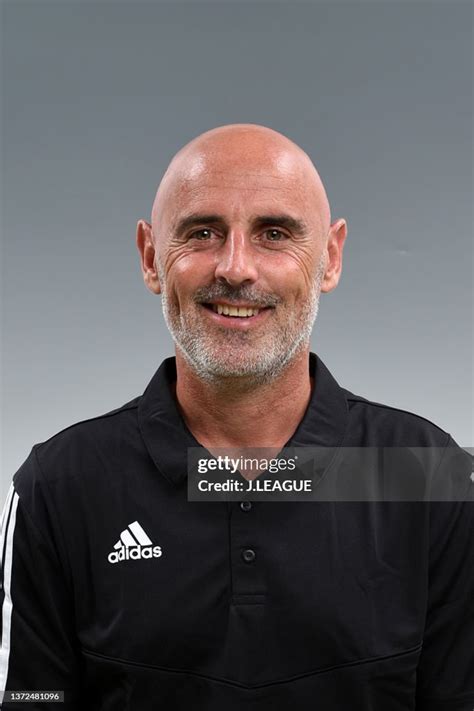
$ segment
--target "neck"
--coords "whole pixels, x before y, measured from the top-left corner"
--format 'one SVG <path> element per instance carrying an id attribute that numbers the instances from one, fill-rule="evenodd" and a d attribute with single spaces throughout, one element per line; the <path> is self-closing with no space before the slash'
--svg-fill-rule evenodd
<path id="1" fill-rule="evenodd" d="M 217 447 L 267 447 L 279 449 L 290 439 L 303 417 L 310 400 L 312 385 L 308 367 L 309 347 L 294 356 L 294 360 L 271 382 L 257 384 L 246 378 L 224 378 L 216 382 L 209 383 L 198 377 L 177 349 L 176 354 L 177 381 L 175 394 L 180 411 L 187 426 L 197 441 L 206 448 Z"/>

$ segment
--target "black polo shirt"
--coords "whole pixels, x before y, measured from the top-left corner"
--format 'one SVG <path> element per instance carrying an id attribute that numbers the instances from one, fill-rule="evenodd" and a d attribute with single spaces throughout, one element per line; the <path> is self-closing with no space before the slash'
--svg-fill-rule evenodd
<path id="1" fill-rule="evenodd" d="M 47 701 L 4 703 L 4 709 L 85 709 L 107 711 L 175 710 L 408 711 L 472 711 L 474 704 L 474 564 L 472 488 L 466 477 L 466 502 L 251 502 L 187 501 L 187 448 L 199 446 L 179 415 L 171 387 L 176 375 L 174 357 L 163 361 L 143 395 L 104 415 L 76 423 L 35 446 L 14 477 L 2 514 L 2 613 L 1 690 L 65 691 L 64 705 Z M 343 447 L 410 446 L 438 448 L 440 470 L 449 447 L 458 447 L 449 434 L 420 416 L 364 399 L 340 387 L 317 355 L 310 354 L 309 366 L 316 382 L 307 411 L 288 445 Z M 459 448 L 468 471 L 470 456 Z"/>

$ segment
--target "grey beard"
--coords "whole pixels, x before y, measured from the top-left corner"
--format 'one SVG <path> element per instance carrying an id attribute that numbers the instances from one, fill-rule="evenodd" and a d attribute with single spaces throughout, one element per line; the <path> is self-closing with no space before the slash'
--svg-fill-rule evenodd
<path id="1" fill-rule="evenodd" d="M 297 323 L 294 316 L 282 327 L 272 340 L 265 339 L 265 346 L 259 354 L 235 364 L 228 362 L 224 354 L 220 354 L 215 338 L 201 329 L 194 329 L 191 324 L 184 324 L 179 315 L 174 312 L 168 298 L 165 275 L 161 263 L 157 263 L 161 287 L 162 305 L 164 320 L 178 349 L 188 364 L 199 378 L 212 384 L 225 378 L 242 378 L 255 384 L 267 383 L 278 377 L 300 352 L 309 346 L 311 334 L 319 309 L 320 288 L 325 268 L 324 255 L 322 255 L 308 300 L 304 304 Z M 253 338 L 253 334 L 228 331 L 226 335 L 226 344 L 237 349 Z M 246 291 L 239 290 L 240 295 Z"/>

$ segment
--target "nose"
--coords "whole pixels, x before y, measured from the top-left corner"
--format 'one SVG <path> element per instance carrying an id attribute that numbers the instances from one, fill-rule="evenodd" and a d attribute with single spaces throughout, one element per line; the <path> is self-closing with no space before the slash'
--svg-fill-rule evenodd
<path id="1" fill-rule="evenodd" d="M 216 279 L 227 282 L 230 286 L 238 286 L 245 282 L 255 282 L 258 277 L 258 273 L 253 252 L 252 247 L 244 230 L 229 230 L 225 240 L 218 253 L 218 263 L 216 267 L 215 274 Z"/>

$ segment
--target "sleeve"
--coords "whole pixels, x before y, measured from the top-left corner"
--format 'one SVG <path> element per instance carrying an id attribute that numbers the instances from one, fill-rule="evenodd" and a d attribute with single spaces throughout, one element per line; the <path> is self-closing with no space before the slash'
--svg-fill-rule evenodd
<path id="1" fill-rule="evenodd" d="M 36 456 L 35 445 L 26 460 L 14 476 L 3 508 L 1 524 L 1 586 L 0 593 L 1 615 L 0 686 L 0 706 L 3 711 L 39 710 L 68 711 L 78 708 L 80 654 L 75 635 L 73 600 L 58 545 L 53 536 L 53 532 L 58 523 L 51 519 L 52 510 L 47 498 L 47 486 L 43 479 Z M 45 699 L 29 701 L 8 701 L 6 692 L 13 691 L 64 691 L 64 704 Z"/>
<path id="2" fill-rule="evenodd" d="M 459 493 L 451 500 L 430 502 L 430 547 L 428 601 L 423 643 L 417 674 L 417 711 L 473 711 L 474 707 L 474 485 L 472 479 L 472 457 L 450 437 L 444 450 L 439 470 L 442 477 L 450 478 L 455 484 L 449 488 Z"/>

